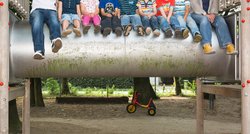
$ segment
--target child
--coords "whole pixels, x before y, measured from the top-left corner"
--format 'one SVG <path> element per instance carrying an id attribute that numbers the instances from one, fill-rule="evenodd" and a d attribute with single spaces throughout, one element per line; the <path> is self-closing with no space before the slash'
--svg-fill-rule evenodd
<path id="1" fill-rule="evenodd" d="M 67 37 L 72 31 L 69 29 L 68 28 L 69 24 L 73 24 L 74 26 L 73 31 L 77 37 L 79 37 L 81 36 L 80 27 L 80 16 L 81 16 L 80 12 L 80 8 L 79 3 L 80 5 L 80 0 L 59 0 L 58 5 L 58 18 L 60 22 L 61 20 L 62 26 L 62 32 L 61 36 L 63 37 Z"/>
<path id="2" fill-rule="evenodd" d="M 171 25 L 175 32 L 175 37 L 180 38 L 186 38 L 184 37 L 188 36 L 189 31 L 186 29 L 181 27 L 176 17 L 172 16 L 173 12 L 173 9 L 175 2 L 174 0 L 156 0 L 157 5 L 157 9 L 158 11 L 156 15 L 158 17 L 158 21 L 160 24 L 161 25 L 161 29 L 165 32 L 165 36 L 167 37 L 171 37 L 173 35 L 171 29 L 170 30 L 170 25 Z"/>
<path id="3" fill-rule="evenodd" d="M 145 28 L 145 32 L 148 36 L 151 32 L 151 26 L 153 31 L 154 36 L 159 36 L 160 34 L 158 22 L 156 16 L 155 16 L 157 12 L 155 0 L 138 0 L 137 6 L 138 8 L 139 14 L 140 14 L 143 26 Z"/>
<path id="4" fill-rule="evenodd" d="M 60 30 L 60 22 L 59 24 L 56 8 L 56 0 L 33 0 L 32 3 L 32 9 L 30 13 L 30 17 L 29 21 L 31 26 L 32 37 L 34 48 L 34 52 L 33 58 L 37 60 L 41 60 L 45 58 L 44 56 L 45 52 L 44 43 L 44 38 L 43 25 L 46 24 L 47 24 L 50 32 L 50 39 L 52 43 L 52 52 L 56 53 L 62 48 L 62 44 Z"/>
<path id="5" fill-rule="evenodd" d="M 106 36 L 110 34 L 112 29 L 116 36 L 121 36 L 122 32 L 121 23 L 120 17 L 119 8 L 118 9 L 119 4 L 117 0 L 101 0 L 100 3 L 101 14 L 102 18 L 101 23 L 101 30 L 103 34 L 103 36 Z"/>
<path id="6" fill-rule="evenodd" d="M 95 34 L 99 33 L 101 26 L 100 28 L 100 23 L 101 19 L 100 21 L 99 10 L 99 0 L 81 0 L 80 6 L 82 15 L 83 32 L 83 34 L 87 34 L 89 29 L 90 29 L 91 25 L 90 27 L 90 21 L 92 21 L 94 26 L 94 32 Z"/>
<path id="7" fill-rule="evenodd" d="M 177 19 L 179 22 L 181 26 L 181 27 L 185 27 L 186 29 L 187 25 L 191 31 L 192 34 L 194 39 L 193 39 L 195 43 L 197 43 L 201 41 L 202 37 L 199 30 L 197 25 L 190 15 L 189 13 L 190 11 L 190 4 L 189 0 L 175 0 L 174 15 Z"/>
<path id="8" fill-rule="evenodd" d="M 120 7 L 121 11 L 121 24 L 124 29 L 124 36 L 128 36 L 133 26 L 134 30 L 137 30 L 137 34 L 140 36 L 143 36 L 144 34 L 144 32 L 140 16 L 137 14 L 136 13 L 137 8 L 136 3 L 137 5 L 138 0 L 119 0 Z"/>

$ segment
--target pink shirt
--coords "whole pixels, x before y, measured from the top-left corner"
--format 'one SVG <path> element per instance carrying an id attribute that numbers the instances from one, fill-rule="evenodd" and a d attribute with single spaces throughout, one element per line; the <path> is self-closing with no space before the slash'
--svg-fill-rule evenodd
<path id="1" fill-rule="evenodd" d="M 90 13 L 94 13 L 96 9 L 96 5 L 98 8 L 99 4 L 99 0 L 81 0 L 81 3 L 84 4 L 85 7 L 87 12 Z"/>

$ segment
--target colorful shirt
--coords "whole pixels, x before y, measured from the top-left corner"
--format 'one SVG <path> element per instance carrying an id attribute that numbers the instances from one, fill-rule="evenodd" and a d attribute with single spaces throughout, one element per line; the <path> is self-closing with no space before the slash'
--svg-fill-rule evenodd
<path id="1" fill-rule="evenodd" d="M 90 13 L 94 13 L 96 10 L 96 5 L 98 8 L 99 4 L 99 0 L 81 0 L 82 4 L 84 4 L 85 7 L 87 12 Z"/>
<path id="2" fill-rule="evenodd" d="M 65 14 L 77 14 L 77 10 L 76 6 L 80 4 L 80 0 L 58 0 L 62 2 L 62 13 Z"/>
<path id="3" fill-rule="evenodd" d="M 100 0 L 100 4 L 99 7 L 104 9 L 105 13 L 110 13 L 110 14 L 116 11 L 114 10 L 117 8 L 119 8 L 119 4 L 117 0 Z"/>
<path id="4" fill-rule="evenodd" d="M 140 5 L 142 12 L 146 14 L 153 13 L 154 9 L 155 6 L 156 8 L 156 4 L 155 0 L 148 0 L 146 3 L 145 0 L 138 0 L 137 7 L 139 7 Z"/>
<path id="5" fill-rule="evenodd" d="M 135 15 L 136 13 L 137 8 L 136 3 L 137 5 L 138 0 L 119 0 L 120 7 L 121 13 L 121 15 Z"/>
<path id="6" fill-rule="evenodd" d="M 168 12 L 169 14 L 170 9 L 174 7 L 175 3 L 175 0 L 156 0 L 156 5 L 157 3 L 156 8 L 157 6 L 157 12 L 156 16 L 162 16 L 162 15 L 160 11 L 160 10 L 162 7 L 167 16 Z"/>
<path id="7" fill-rule="evenodd" d="M 56 10 L 56 0 L 33 0 L 32 3 L 32 9 L 30 13 L 34 11 L 34 10 L 38 8 L 43 9 Z"/>
<path id="8" fill-rule="evenodd" d="M 188 0 L 175 0 L 174 14 L 175 13 L 180 14 L 184 14 L 186 9 L 186 6 L 190 6 L 190 1 Z"/>

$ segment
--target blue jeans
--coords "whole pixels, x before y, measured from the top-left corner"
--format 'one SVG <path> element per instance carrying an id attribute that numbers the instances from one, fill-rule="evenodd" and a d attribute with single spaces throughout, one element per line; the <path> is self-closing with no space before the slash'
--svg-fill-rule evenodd
<path id="1" fill-rule="evenodd" d="M 151 27 L 154 32 L 155 29 L 159 29 L 159 25 L 157 19 L 157 17 L 155 16 L 151 16 L 150 20 L 147 16 L 141 16 L 141 20 L 144 28 L 146 29 L 147 27 Z"/>
<path id="2" fill-rule="evenodd" d="M 44 23 L 46 23 L 49 29 L 50 35 L 50 40 L 57 39 L 55 38 L 61 37 L 60 30 L 60 24 L 58 20 L 57 13 L 55 10 L 41 9 L 35 9 L 30 15 L 30 19 L 29 21 L 31 26 L 32 36 L 34 46 L 34 50 L 35 52 L 39 50 L 43 52 L 45 52 L 44 45 L 44 34 L 43 30 L 44 26 Z"/>
<path id="3" fill-rule="evenodd" d="M 181 27 L 185 29 L 186 28 L 188 27 L 190 30 L 193 36 L 195 36 L 196 33 L 200 34 L 199 28 L 198 27 L 196 23 L 190 15 L 188 15 L 186 22 L 184 19 L 184 14 L 175 14 L 174 16 L 176 17 L 179 22 Z"/>
<path id="4" fill-rule="evenodd" d="M 157 18 L 160 25 L 161 30 L 164 32 L 171 27 L 169 26 L 172 25 L 171 26 L 174 30 L 179 29 L 181 29 L 180 25 L 176 17 L 172 16 L 171 15 L 170 22 L 172 24 L 167 23 L 169 22 L 162 16 L 158 16 Z"/>
<path id="5" fill-rule="evenodd" d="M 133 27 L 136 31 L 138 26 L 142 26 L 142 24 L 141 19 L 139 15 L 135 14 L 136 15 L 121 15 L 121 24 L 123 27 L 128 25 L 132 24 Z"/>
<path id="6" fill-rule="evenodd" d="M 212 25 L 215 29 L 215 30 L 219 44 L 221 48 L 225 48 L 227 44 L 232 43 L 232 41 L 231 36 L 226 23 L 223 17 L 216 15 L 215 19 L 213 23 L 210 23 L 207 17 L 205 16 L 193 13 L 194 14 L 191 14 L 192 17 L 196 22 L 199 25 L 201 34 L 203 38 L 202 39 L 201 44 L 203 45 L 207 43 L 210 43 L 211 45 L 212 31 Z"/>

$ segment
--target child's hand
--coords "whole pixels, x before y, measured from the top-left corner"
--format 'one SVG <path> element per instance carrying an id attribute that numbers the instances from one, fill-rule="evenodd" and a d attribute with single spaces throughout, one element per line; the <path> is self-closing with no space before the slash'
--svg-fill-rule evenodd
<path id="1" fill-rule="evenodd" d="M 58 20 L 61 21 L 61 16 L 58 16 Z"/>
<path id="2" fill-rule="evenodd" d="M 108 13 L 107 14 L 106 16 L 108 17 L 112 17 L 112 15 Z"/>

